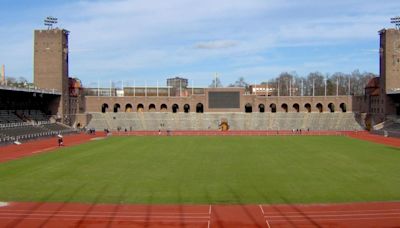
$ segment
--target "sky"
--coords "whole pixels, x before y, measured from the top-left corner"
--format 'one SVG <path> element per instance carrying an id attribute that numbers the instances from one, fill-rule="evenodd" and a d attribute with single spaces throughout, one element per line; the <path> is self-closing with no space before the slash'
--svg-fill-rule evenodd
<path id="1" fill-rule="evenodd" d="M 188 78 L 191 86 L 208 86 L 217 74 L 223 85 L 228 85 L 243 76 L 248 83 L 258 83 L 276 77 L 282 72 L 296 72 L 300 77 L 316 71 L 326 74 L 341 72 L 349 73 L 357 69 L 363 72 L 379 73 L 379 30 L 392 27 L 390 18 L 399 15 L 400 1 L 396 0 L 250 0 L 89 0 L 85 1 L 65 0 L 1 0 L 0 15 L 0 64 L 6 64 L 6 76 L 21 77 L 33 82 L 33 30 L 38 29 L 46 29 L 42 21 L 48 16 L 58 17 L 58 27 L 70 30 L 69 45 L 70 75 L 81 79 L 84 85 L 89 87 L 99 83 L 107 83 L 111 80 L 123 82 L 128 85 L 143 85 L 166 84 L 166 78 L 178 76 Z"/>

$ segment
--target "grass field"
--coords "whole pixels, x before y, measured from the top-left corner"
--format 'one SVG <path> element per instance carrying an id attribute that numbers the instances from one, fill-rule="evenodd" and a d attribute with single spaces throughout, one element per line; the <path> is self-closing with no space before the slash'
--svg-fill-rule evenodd
<path id="1" fill-rule="evenodd" d="M 400 153 L 399 149 L 339 136 L 313 136 L 229 137 L 184 136 L 180 137 L 113 137 L 76 146 L 63 148 L 56 151 L 0 164 L 0 201 L 47 201 L 112 203 L 181 203 L 296 203 L 378 201 L 400 200 Z"/>

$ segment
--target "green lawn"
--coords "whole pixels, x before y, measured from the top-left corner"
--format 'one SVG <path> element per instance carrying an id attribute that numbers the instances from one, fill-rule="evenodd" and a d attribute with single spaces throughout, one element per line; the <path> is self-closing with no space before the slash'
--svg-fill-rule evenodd
<path id="1" fill-rule="evenodd" d="M 186 136 L 188 137 L 113 137 L 77 146 L 63 148 L 56 151 L 5 163 L 0 163 L 0 201 L 47 201 L 113 203 L 281 203 L 342 202 L 400 200 L 400 149 L 337 136 L 316 136 L 302 137 L 298 136 L 252 137 L 205 137 Z"/>

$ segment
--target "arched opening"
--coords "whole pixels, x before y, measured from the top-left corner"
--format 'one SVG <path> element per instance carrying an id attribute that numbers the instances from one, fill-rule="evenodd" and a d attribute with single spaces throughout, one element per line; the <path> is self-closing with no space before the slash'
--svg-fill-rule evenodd
<path id="1" fill-rule="evenodd" d="M 323 111 L 323 105 L 320 103 L 319 102 L 316 106 L 316 107 L 321 114 Z"/>
<path id="2" fill-rule="evenodd" d="M 300 108 L 299 104 L 295 103 L 294 105 L 293 103 L 293 107 L 296 112 L 300 112 Z"/>
<path id="3" fill-rule="evenodd" d="M 305 107 L 306 111 L 306 112 L 311 113 L 311 104 L 307 103 L 306 103 L 304 107 Z"/>
<path id="4" fill-rule="evenodd" d="M 156 107 L 155 104 L 150 104 L 149 107 L 149 111 L 151 112 L 155 112 L 156 111 Z"/>
<path id="5" fill-rule="evenodd" d="M 252 105 L 249 103 L 248 102 L 245 106 L 245 113 L 252 113 Z"/>
<path id="6" fill-rule="evenodd" d="M 288 112 L 288 105 L 285 103 L 284 102 L 281 106 L 281 107 L 283 111 L 284 112 Z"/>
<path id="7" fill-rule="evenodd" d="M 345 103 L 341 103 L 340 106 L 340 107 L 343 113 L 344 111 L 344 113 L 347 112 L 346 104 Z"/>
<path id="8" fill-rule="evenodd" d="M 190 111 L 190 105 L 189 104 L 185 104 L 184 107 L 184 111 L 185 113 L 189 113 Z"/>
<path id="9" fill-rule="evenodd" d="M 101 108 L 101 112 L 104 113 L 106 113 L 109 107 L 108 104 L 104 103 L 105 104 L 102 104 Z"/>
<path id="10" fill-rule="evenodd" d="M 265 112 L 265 108 L 264 104 L 259 104 L 258 109 L 259 107 L 259 111 L 260 113 L 264 113 Z"/>
<path id="11" fill-rule="evenodd" d="M 132 112 L 132 105 L 130 104 L 126 104 L 125 107 L 125 112 Z"/>
<path id="12" fill-rule="evenodd" d="M 161 112 L 166 112 L 167 110 L 167 105 L 165 104 L 161 104 L 160 109 Z"/>
<path id="13" fill-rule="evenodd" d="M 333 103 L 329 103 L 328 106 L 329 109 L 331 113 L 334 113 L 335 111 L 335 105 Z"/>
<path id="14" fill-rule="evenodd" d="M 120 108 L 120 104 L 116 103 L 117 104 L 114 104 L 113 112 L 116 113 L 118 112 Z"/>
<path id="15" fill-rule="evenodd" d="M 144 105 L 142 104 L 138 104 L 137 107 L 137 112 L 143 112 L 144 110 Z"/>
<path id="16" fill-rule="evenodd" d="M 276 104 L 272 103 L 271 105 L 270 103 L 270 108 L 272 113 L 276 113 Z"/>
<path id="17" fill-rule="evenodd" d="M 196 113 L 203 113 L 203 104 L 202 103 L 198 103 L 196 106 Z"/>
<path id="18" fill-rule="evenodd" d="M 222 131 L 228 131 L 229 129 L 229 125 L 227 120 L 223 119 L 222 121 L 221 119 L 221 125 L 220 123 L 219 127 L 221 130 Z"/>
<path id="19" fill-rule="evenodd" d="M 172 111 L 173 113 L 177 113 L 179 109 L 179 106 L 176 104 L 175 103 L 172 107 Z"/>

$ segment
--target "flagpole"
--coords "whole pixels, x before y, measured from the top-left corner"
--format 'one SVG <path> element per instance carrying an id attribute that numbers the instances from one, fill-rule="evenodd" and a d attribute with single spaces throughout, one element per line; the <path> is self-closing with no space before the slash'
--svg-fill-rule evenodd
<path id="1" fill-rule="evenodd" d="M 147 97 L 147 80 L 145 80 L 145 97 Z"/>
<path id="2" fill-rule="evenodd" d="M 313 85 L 312 90 L 312 94 L 313 98 L 315 95 L 315 79 L 313 79 L 313 82 L 312 87 Z"/>
<path id="3" fill-rule="evenodd" d="M 337 86 L 336 91 L 336 96 L 338 96 L 339 86 L 339 79 L 337 76 L 337 79 L 336 88 Z"/>
<path id="4" fill-rule="evenodd" d="M 110 98 L 112 95 L 112 81 L 110 79 L 110 88 L 109 92 L 110 96 L 109 94 Z"/>
<path id="5" fill-rule="evenodd" d="M 351 91 L 351 79 L 349 75 L 348 86 L 348 93 L 349 97 L 351 93 L 350 89 Z"/>
<path id="6" fill-rule="evenodd" d="M 304 88 L 303 82 L 303 78 L 301 81 L 301 96 L 304 96 L 303 88 Z"/>
<path id="7" fill-rule="evenodd" d="M 280 80 L 278 78 L 278 91 L 277 92 L 279 98 L 280 95 Z"/>

